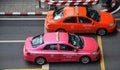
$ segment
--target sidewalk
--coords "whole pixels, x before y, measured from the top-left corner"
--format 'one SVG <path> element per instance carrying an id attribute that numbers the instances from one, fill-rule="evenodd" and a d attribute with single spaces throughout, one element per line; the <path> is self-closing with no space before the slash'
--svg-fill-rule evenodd
<path id="1" fill-rule="evenodd" d="M 0 14 L 6 15 L 4 14 L 8 15 L 6 14 L 10 15 L 14 14 L 13 15 L 19 14 L 18 15 L 24 14 L 25 15 L 31 14 L 30 15 L 34 14 L 33 15 L 37 14 L 42 15 L 44 11 L 45 13 L 47 10 L 47 8 L 44 9 L 40 8 L 39 7 L 39 2 L 36 0 L 0 0 Z"/>
<path id="2" fill-rule="evenodd" d="M 39 0 L 0 0 L 0 15 L 46 15 L 48 10 L 50 10 L 48 8 L 48 4 L 44 3 L 41 3 L 41 6 L 44 8 L 40 8 L 39 5 Z M 103 6 L 102 0 L 99 0 L 99 4 L 93 6 L 91 7 L 97 10 L 100 10 L 106 11 L 110 10 L 108 9 L 107 8 Z"/>
<path id="3" fill-rule="evenodd" d="M 8 12 L 18 12 L 25 11 L 23 12 L 30 11 L 28 12 L 37 11 L 40 9 L 37 8 L 38 2 L 34 0 L 28 0 L 30 1 L 26 0 L 10 0 L 12 1 L 8 0 L 1 0 L 3 1 L 0 0 L 0 11 L 2 12 L 6 11 L 6 12 L 10 11 Z"/>

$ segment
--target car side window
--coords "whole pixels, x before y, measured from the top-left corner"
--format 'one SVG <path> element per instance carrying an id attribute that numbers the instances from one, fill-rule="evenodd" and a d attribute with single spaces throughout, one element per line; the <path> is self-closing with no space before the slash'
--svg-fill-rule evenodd
<path id="1" fill-rule="evenodd" d="M 62 44 L 60 44 L 60 50 L 72 51 L 74 51 L 74 48 L 68 45 Z"/>
<path id="2" fill-rule="evenodd" d="M 64 23 L 77 23 L 77 18 L 75 17 L 68 17 L 70 18 L 66 18 L 64 21 Z"/>
<path id="3" fill-rule="evenodd" d="M 57 44 L 51 44 L 46 46 L 42 49 L 45 50 L 57 50 Z"/>
<path id="4" fill-rule="evenodd" d="M 79 23 L 89 23 L 87 24 L 92 23 L 92 21 L 88 19 L 83 17 L 79 17 Z"/>

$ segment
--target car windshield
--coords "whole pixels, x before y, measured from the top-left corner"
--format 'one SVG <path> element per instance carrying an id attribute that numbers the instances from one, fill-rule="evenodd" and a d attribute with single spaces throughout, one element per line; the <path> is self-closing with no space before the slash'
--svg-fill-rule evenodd
<path id="1" fill-rule="evenodd" d="M 69 43 L 75 46 L 80 49 L 82 49 L 84 45 L 84 42 L 82 38 L 81 37 L 74 34 L 69 33 Z"/>
<path id="2" fill-rule="evenodd" d="M 98 22 L 100 21 L 100 17 L 99 13 L 95 10 L 89 9 L 91 8 L 86 8 L 87 10 L 87 16 Z"/>
<path id="3" fill-rule="evenodd" d="M 60 9 L 59 9 L 55 11 L 54 12 L 53 16 L 54 20 L 57 20 L 63 17 L 64 16 L 63 13 L 63 8 L 62 8 Z"/>
<path id="4" fill-rule="evenodd" d="M 35 36 L 32 40 L 32 44 L 33 48 L 35 48 L 42 44 L 43 44 L 43 35 L 37 35 L 39 36 Z"/>

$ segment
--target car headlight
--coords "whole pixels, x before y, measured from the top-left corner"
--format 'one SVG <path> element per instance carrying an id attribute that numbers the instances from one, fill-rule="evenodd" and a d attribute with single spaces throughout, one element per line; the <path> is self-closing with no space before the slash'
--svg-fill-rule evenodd
<path id="1" fill-rule="evenodd" d="M 114 23 L 110 23 L 112 24 L 109 24 L 109 28 L 110 27 L 114 26 Z"/>
<path id="2" fill-rule="evenodd" d="M 91 54 L 95 55 L 99 53 L 96 52 L 92 52 Z"/>

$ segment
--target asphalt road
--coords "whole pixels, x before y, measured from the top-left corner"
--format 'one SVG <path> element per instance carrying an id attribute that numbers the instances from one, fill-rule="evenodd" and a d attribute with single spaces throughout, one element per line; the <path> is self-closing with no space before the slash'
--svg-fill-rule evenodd
<path id="1" fill-rule="evenodd" d="M 22 40 L 20 39 L 24 40 L 24 39 L 29 36 L 33 36 L 38 34 L 42 34 L 44 32 L 43 28 L 44 30 L 44 23 L 43 25 L 44 21 L 32 21 L 34 20 L 28 21 L 16 21 L 18 20 L 14 21 L 15 20 L 11 21 L 0 21 L 0 40 L 10 40 L 14 39 L 15 40 Z"/>
<path id="2" fill-rule="evenodd" d="M 34 36 L 40 34 L 44 33 L 43 32 L 43 21 L 0 21 L 0 40 L 24 40 L 29 36 Z M 37 66 L 37 68 L 42 67 L 35 64 L 27 63 L 23 60 L 23 58 L 22 51 L 24 43 L 25 42 L 19 42 L 17 43 L 0 43 L 0 70 L 12 68 L 34 68 L 32 67 L 36 68 Z"/>
<path id="3" fill-rule="evenodd" d="M 0 41 L 5 41 L 10 40 L 8 41 L 15 40 L 24 40 L 29 36 L 33 36 L 44 33 L 44 21 L 32 21 L 34 20 L 28 21 L 21 21 L 15 20 L 17 21 L 12 20 L 14 21 L 0 21 Z M 22 42 L 0 42 L 0 70 L 7 69 L 19 69 L 23 68 L 27 69 L 36 68 L 42 68 L 42 66 L 41 65 L 37 65 L 33 63 L 29 63 L 24 61 L 23 59 L 22 48 L 23 50 L 24 41 L 20 41 Z M 103 55 L 105 67 L 103 67 L 107 70 L 120 70 L 120 54 L 119 56 L 120 50 L 119 44 L 120 40 L 120 32 L 118 31 L 111 34 L 104 36 L 101 37 L 102 41 Z M 104 70 L 101 67 L 101 62 L 97 61 L 99 62 L 94 62 L 86 65 L 78 63 L 49 63 L 49 70 Z M 97 42 L 98 37 L 96 36 L 98 35 L 87 34 L 84 35 L 89 36 L 95 38 Z M 119 31 L 120 27 L 120 20 L 117 20 L 117 28 Z"/>
<path id="4" fill-rule="evenodd" d="M 120 32 L 119 32 L 116 34 L 107 36 L 103 37 L 102 36 L 103 50 L 104 51 L 103 54 L 104 52 L 105 65 L 106 70 L 120 70 L 120 53 L 119 55 L 120 51 Z"/>

